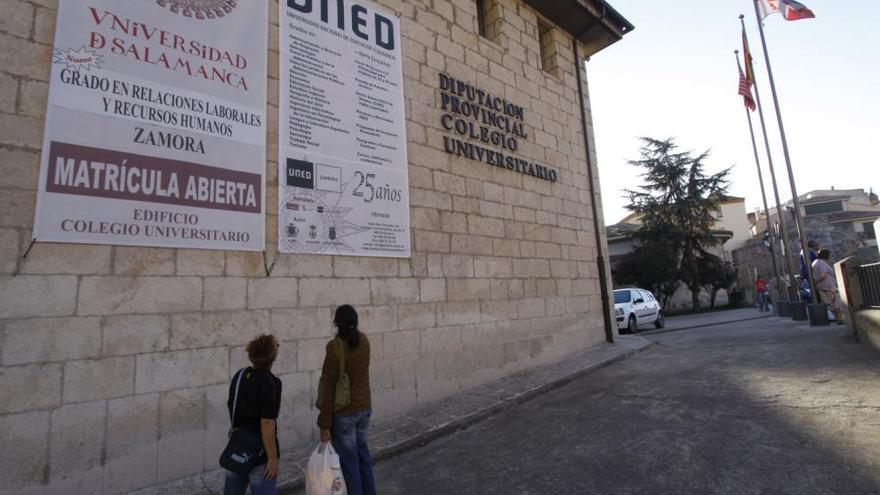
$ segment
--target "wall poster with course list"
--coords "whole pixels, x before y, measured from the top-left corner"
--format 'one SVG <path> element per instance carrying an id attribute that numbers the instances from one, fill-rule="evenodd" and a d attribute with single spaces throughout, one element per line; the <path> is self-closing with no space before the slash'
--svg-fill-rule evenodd
<path id="1" fill-rule="evenodd" d="M 280 252 L 388 257 L 410 257 L 409 207 L 400 23 L 396 17 L 363 0 L 281 0 L 279 4 L 280 33 L 279 164 L 279 248 Z"/>

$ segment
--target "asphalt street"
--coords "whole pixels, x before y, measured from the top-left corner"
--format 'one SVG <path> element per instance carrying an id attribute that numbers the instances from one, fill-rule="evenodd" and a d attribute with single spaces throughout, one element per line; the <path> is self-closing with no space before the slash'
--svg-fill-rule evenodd
<path id="1" fill-rule="evenodd" d="M 878 494 L 880 488 L 880 354 L 850 341 L 843 326 L 809 328 L 801 322 L 764 318 L 647 336 L 658 344 L 630 358 L 588 374 L 567 385 L 497 415 L 474 426 L 377 464 L 375 468 L 379 494 L 658 494 Z"/>

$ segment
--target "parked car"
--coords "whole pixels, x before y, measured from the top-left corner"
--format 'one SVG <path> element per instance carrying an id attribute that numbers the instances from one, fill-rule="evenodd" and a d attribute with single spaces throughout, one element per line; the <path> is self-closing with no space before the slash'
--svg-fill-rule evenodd
<path id="1" fill-rule="evenodd" d="M 665 323 L 663 313 L 657 300 L 650 291 L 638 288 L 614 289 L 615 311 L 618 329 L 626 329 L 631 333 L 636 333 L 640 325 L 651 323 L 657 328 L 663 328 Z"/>

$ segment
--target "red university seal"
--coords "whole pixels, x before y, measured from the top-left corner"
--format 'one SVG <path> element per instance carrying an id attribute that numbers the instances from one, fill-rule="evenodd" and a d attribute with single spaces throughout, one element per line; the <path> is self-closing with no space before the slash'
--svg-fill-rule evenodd
<path id="1" fill-rule="evenodd" d="M 156 0 L 158 5 L 169 8 L 172 12 L 181 14 L 187 17 L 193 17 L 197 19 L 212 19 L 222 17 L 227 14 L 231 13 L 236 6 L 237 0 Z"/>

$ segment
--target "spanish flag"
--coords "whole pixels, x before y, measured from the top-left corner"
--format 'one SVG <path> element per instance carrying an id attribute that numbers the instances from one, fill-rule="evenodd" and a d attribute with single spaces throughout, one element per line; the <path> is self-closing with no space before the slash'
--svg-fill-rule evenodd
<path id="1" fill-rule="evenodd" d="M 749 87 L 751 87 L 755 83 L 755 79 L 753 67 L 753 60 L 750 51 L 746 34 L 744 27 L 742 33 L 742 38 L 743 50 L 745 69 L 745 77 Z"/>

